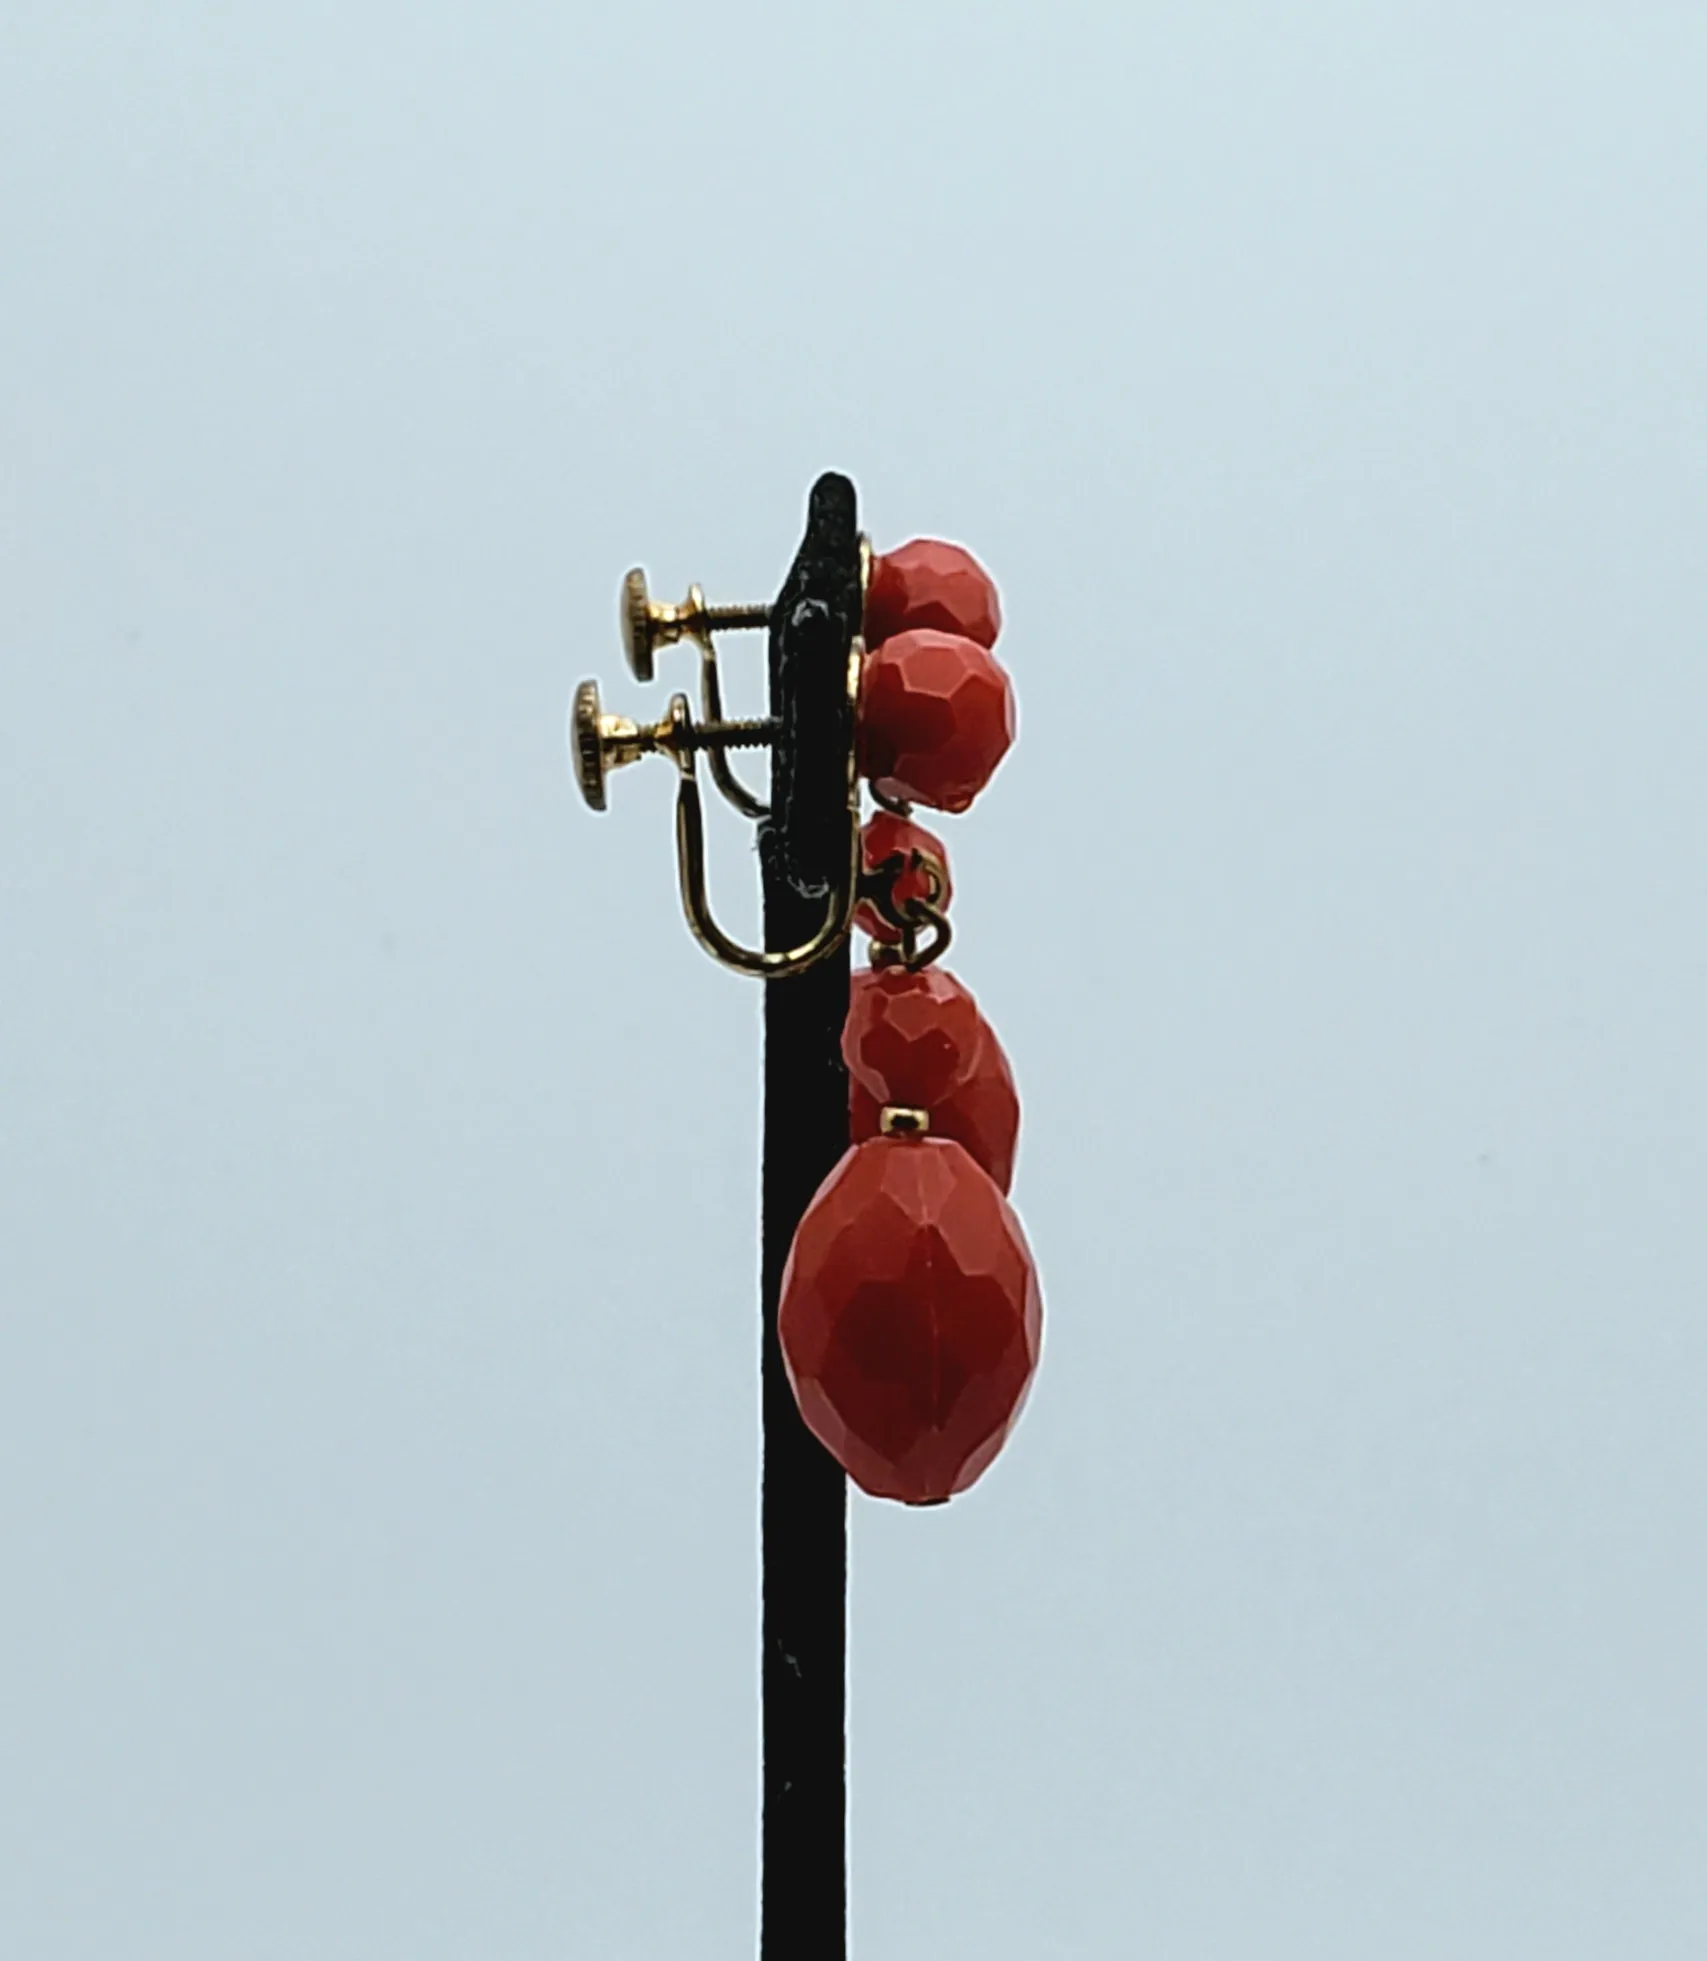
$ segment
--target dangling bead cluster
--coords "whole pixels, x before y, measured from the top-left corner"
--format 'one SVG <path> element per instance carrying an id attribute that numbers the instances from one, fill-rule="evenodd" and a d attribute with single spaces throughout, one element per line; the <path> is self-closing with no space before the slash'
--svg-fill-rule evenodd
<path id="1" fill-rule="evenodd" d="M 1006 1194 L 1012 1181 L 1020 1109 L 1007 1056 L 967 987 L 933 962 L 946 944 L 951 884 L 943 842 L 911 817 L 913 802 L 961 812 L 988 782 L 1014 738 L 1012 685 L 991 651 L 1002 618 L 994 585 L 970 552 L 951 544 L 919 539 L 873 561 L 865 608 L 866 645 L 857 736 L 860 766 L 882 806 L 864 827 L 862 897 L 855 921 L 871 939 L 872 969 L 855 975 L 842 1047 L 850 1078 L 850 1147 L 801 1218 L 783 1280 L 778 1325 L 785 1363 L 805 1422 L 866 1492 L 915 1504 L 939 1503 L 972 1485 L 999 1451 L 1020 1411 L 1039 1357 L 1042 1303 L 1033 1259 Z"/>

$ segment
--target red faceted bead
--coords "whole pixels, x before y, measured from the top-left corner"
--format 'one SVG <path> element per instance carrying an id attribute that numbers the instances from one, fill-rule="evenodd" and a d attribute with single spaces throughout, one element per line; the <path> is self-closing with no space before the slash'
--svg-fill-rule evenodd
<path id="1" fill-rule="evenodd" d="M 859 709 L 858 745 L 860 771 L 884 794 L 954 812 L 965 810 L 988 781 L 1014 740 L 1016 715 L 1012 687 L 1006 673 L 987 649 L 965 636 L 929 629 L 908 629 L 887 640 L 864 660 Z"/>
<path id="2" fill-rule="evenodd" d="M 966 548 L 940 540 L 915 539 L 873 560 L 865 605 L 864 628 L 867 645 L 873 648 L 897 632 L 913 628 L 931 628 L 967 637 L 987 648 L 993 645 L 1000 631 L 1001 615 L 997 591 L 987 572 Z"/>
<path id="3" fill-rule="evenodd" d="M 971 1485 L 995 1457 L 1020 1411 L 1038 1360 L 1041 1338 L 1041 1300 L 1035 1268 L 1018 1220 L 994 1184 L 959 1145 L 945 1139 L 888 1137 L 852 1147 L 817 1193 L 800 1224 L 782 1280 L 778 1335 L 800 1411 L 809 1428 L 867 1493 L 917 1504 L 940 1502 Z"/>
<path id="4" fill-rule="evenodd" d="M 1020 1106 L 1009 1062 L 993 1030 L 986 1021 L 974 1065 L 962 1083 L 928 1110 L 929 1135 L 954 1140 L 986 1171 L 1004 1194 L 1011 1191 L 1020 1120 Z M 858 1144 L 880 1134 L 882 1103 L 850 1074 L 849 1123 L 850 1143 Z"/>
<path id="5" fill-rule="evenodd" d="M 862 835 L 862 863 L 868 874 L 890 857 L 923 852 L 936 859 L 943 869 L 945 884 L 935 903 L 945 910 L 952 895 L 952 884 L 947 877 L 947 850 L 941 840 L 923 827 L 888 811 L 879 811 L 865 824 Z M 885 944 L 897 944 L 901 936 L 870 901 L 861 901 L 855 912 L 854 924 L 874 939 Z M 930 881 L 922 868 L 909 868 L 897 879 L 892 896 L 903 908 L 908 901 L 930 897 Z"/>
<path id="6" fill-rule="evenodd" d="M 882 1103 L 932 1111 L 964 1081 L 976 1060 L 986 1026 L 971 993 L 949 973 L 935 966 L 916 971 L 894 966 L 854 974 L 850 988 L 850 1007 L 842 1038 L 843 1055 L 851 1075 Z"/>

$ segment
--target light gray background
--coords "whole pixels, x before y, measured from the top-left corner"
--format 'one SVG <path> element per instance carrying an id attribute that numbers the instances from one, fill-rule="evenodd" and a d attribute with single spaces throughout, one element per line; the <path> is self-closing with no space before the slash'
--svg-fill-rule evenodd
<path id="1" fill-rule="evenodd" d="M 994 789 L 956 828 L 957 964 L 1010 1045 L 1027 1105 L 1018 1198 L 1046 1274 L 1047 1362 L 1018 1438 L 976 1494 L 935 1515 L 853 1506 L 852 1923 L 865 1960 L 1650 1961 L 1707 1953 L 1707 1235 L 1701 1223 L 1707 571 L 1707 15 L 1689 4 L 1015 6 L 6 4 L 0 8 L 0 796 L 0 1952 L 19 1961 L 346 1961 L 741 1956 L 752 1940 L 755 1795 L 755 992 L 696 953 L 675 913 L 664 772 L 634 772 L 595 821 L 568 782 L 561 720 L 583 672 L 624 706 L 613 596 L 628 563 L 738 599 L 775 588 L 819 468 L 851 471 L 879 546 L 929 531 L 968 539 L 1003 583 L 1024 735 Z M 731 915 L 750 917 L 749 866 L 725 830 L 715 877 Z"/>

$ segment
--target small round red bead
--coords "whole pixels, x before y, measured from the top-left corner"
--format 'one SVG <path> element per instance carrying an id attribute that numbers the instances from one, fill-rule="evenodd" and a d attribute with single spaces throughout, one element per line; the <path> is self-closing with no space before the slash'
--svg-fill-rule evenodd
<path id="1" fill-rule="evenodd" d="M 884 1137 L 850 1148 L 801 1219 L 783 1277 L 778 1326 L 785 1365 L 805 1423 L 866 1492 L 915 1504 L 938 1503 L 975 1482 L 1000 1449 L 1024 1401 L 1040 1352 L 1042 1307 L 1035 1267 L 1017 1219 L 991 1179 L 959 1145 L 945 1139 Z"/>
<path id="2" fill-rule="evenodd" d="M 862 865 L 868 874 L 897 853 L 909 859 L 909 866 L 896 881 L 892 894 L 898 905 L 931 897 L 930 881 L 922 867 L 911 866 L 911 854 L 922 851 L 942 865 L 945 884 L 934 904 L 945 911 L 952 894 L 946 847 L 936 835 L 908 819 L 880 810 L 865 824 L 862 835 Z M 881 944 L 897 944 L 902 936 L 869 901 L 861 901 L 855 912 L 855 925 Z"/>
<path id="3" fill-rule="evenodd" d="M 1014 739 L 1016 718 L 1013 691 L 1005 671 L 986 648 L 964 636 L 922 627 L 899 632 L 865 657 L 858 716 L 859 768 L 879 792 L 953 812 L 964 811 L 991 777 Z"/>
<path id="4" fill-rule="evenodd" d="M 987 648 L 994 644 L 1001 626 L 1001 612 L 995 585 L 977 559 L 962 546 L 934 539 L 915 539 L 873 560 L 865 605 L 864 629 L 868 646 L 874 647 L 898 632 L 913 628 L 933 628 L 967 637 Z"/>

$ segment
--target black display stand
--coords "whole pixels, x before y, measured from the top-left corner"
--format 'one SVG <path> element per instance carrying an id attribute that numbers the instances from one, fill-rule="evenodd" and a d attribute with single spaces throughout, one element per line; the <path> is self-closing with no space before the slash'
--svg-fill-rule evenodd
<path id="1" fill-rule="evenodd" d="M 813 1194 L 848 1147 L 848 1081 L 839 1046 L 849 1000 L 849 956 L 846 944 L 801 975 L 765 984 L 762 1300 L 763 1798 L 760 1961 L 846 1961 L 846 1482 L 842 1469 L 804 1427 L 786 1377 L 777 1336 L 779 1287 L 794 1232 Z M 760 831 L 766 948 L 785 950 L 809 940 L 822 922 L 827 893 L 846 851 L 847 663 L 863 610 L 855 489 L 845 477 L 827 473 L 811 490 L 805 538 L 771 615 L 769 652 L 771 713 L 781 724 L 773 749 L 771 815 Z"/>

